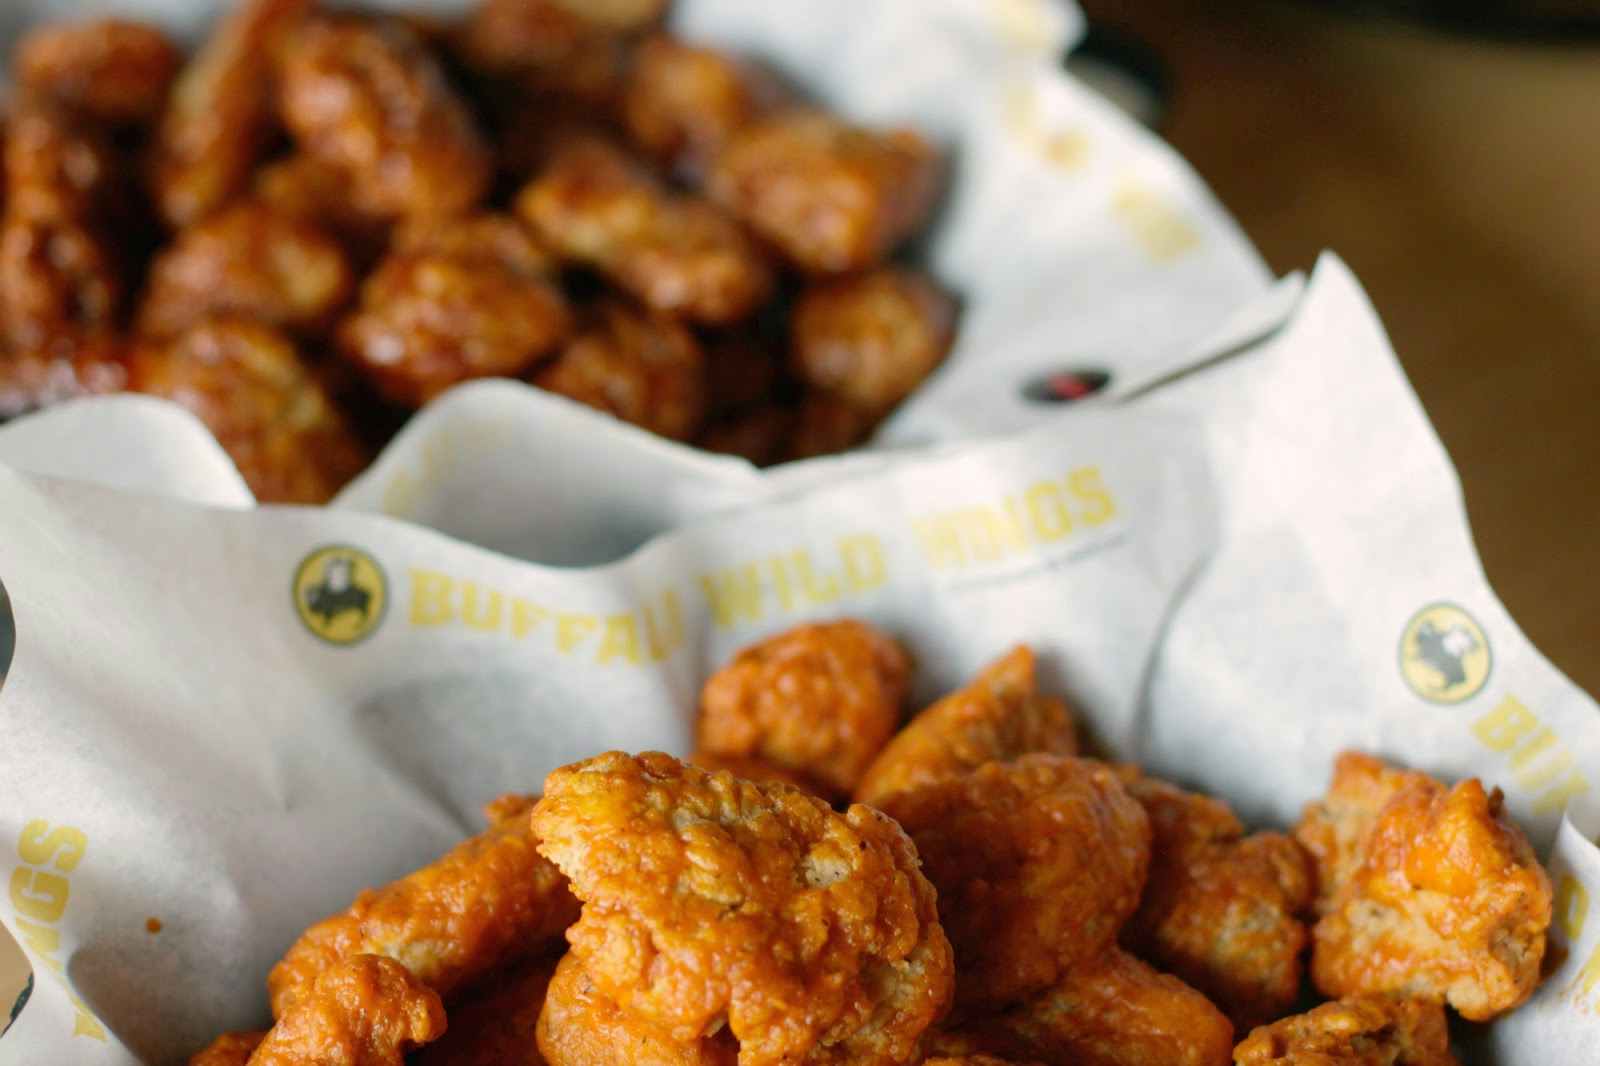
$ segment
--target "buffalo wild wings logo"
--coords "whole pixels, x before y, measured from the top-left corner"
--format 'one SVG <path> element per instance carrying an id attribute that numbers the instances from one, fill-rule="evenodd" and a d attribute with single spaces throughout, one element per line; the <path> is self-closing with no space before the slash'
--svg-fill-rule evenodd
<path id="1" fill-rule="evenodd" d="M 302 560 L 295 573 L 292 590 L 295 609 L 302 622 L 317 637 L 335 645 L 351 645 L 363 640 L 378 628 L 385 614 L 388 598 L 387 577 L 375 558 L 361 549 L 343 545 L 332 545 L 316 549 Z"/>
<path id="2" fill-rule="evenodd" d="M 1447 603 L 1436 603 L 1423 608 L 1409 620 L 1402 634 L 1399 651 L 1400 670 L 1407 684 L 1421 697 L 1432 702 L 1451 704 L 1462 702 L 1481 690 L 1490 674 L 1492 656 L 1487 636 L 1473 617 L 1460 607 Z"/>

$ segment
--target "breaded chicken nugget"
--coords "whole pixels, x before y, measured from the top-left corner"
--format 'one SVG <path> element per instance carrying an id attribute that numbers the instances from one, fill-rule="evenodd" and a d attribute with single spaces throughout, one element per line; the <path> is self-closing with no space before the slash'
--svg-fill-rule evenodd
<path id="1" fill-rule="evenodd" d="M 879 263 L 923 222 L 936 196 L 939 166 L 935 149 L 913 130 L 869 131 L 817 111 L 789 110 L 761 119 L 736 131 L 710 169 L 707 185 L 711 197 L 781 250 L 796 267 L 813 274 L 834 274 L 866 269 Z"/>
<path id="2" fill-rule="evenodd" d="M 251 1056 L 267 1035 L 266 1031 L 225 1033 L 201 1051 L 190 1057 L 187 1066 L 247 1066 Z"/>
<path id="3" fill-rule="evenodd" d="M 210 428 L 260 502 L 324 503 L 366 464 L 365 452 L 348 423 L 333 404 L 323 383 L 303 364 L 289 339 L 267 326 L 240 319 L 217 318 L 202 322 L 169 339 L 143 341 L 136 345 L 128 367 L 129 389 L 166 398 L 186 407 Z"/>
<path id="4" fill-rule="evenodd" d="M 316 17 L 303 22 L 284 49 L 280 73 L 280 105 L 284 121 L 304 152 L 350 174 L 354 198 L 364 209 L 384 215 L 449 215 L 467 211 L 486 194 L 492 172 L 492 151 L 471 114 L 418 34 L 398 20 Z"/>
<path id="5" fill-rule="evenodd" d="M 944 360 L 950 346 L 955 314 L 954 302 L 923 274 L 904 268 L 888 267 L 812 286 L 800 296 L 791 318 L 791 365 L 797 377 L 808 385 L 832 394 L 865 411 L 882 415 L 905 398 Z"/>
<path id="6" fill-rule="evenodd" d="M 783 784 L 826 799 L 826 792 L 821 786 L 797 773 L 756 758 L 726 755 L 696 749 L 686 760 L 690 764 L 711 772 L 722 771 L 752 782 Z"/>
<path id="7" fill-rule="evenodd" d="M 1114 947 L 1077 968 L 1053 988 L 998 1013 L 966 1022 L 934 1040 L 935 1050 L 946 1054 L 982 1052 L 1017 1061 L 1029 1060 L 1085 1066 L 1228 1066 L 1233 1032 L 1228 1020 L 1204 997 L 1174 977 L 1157 971 Z"/>
<path id="8" fill-rule="evenodd" d="M 1149 816 L 1153 836 L 1150 872 L 1139 910 L 1124 928 L 1121 940 L 1130 950 L 1203 992 L 1228 1014 L 1240 1032 L 1284 1013 L 1298 998 L 1302 974 L 1300 956 L 1310 938 L 1298 916 L 1308 910 L 1314 889 L 1310 859 L 1291 838 L 1274 832 L 1245 836 L 1243 826 L 1224 803 L 1133 772 L 1123 779 Z"/>
<path id="9" fill-rule="evenodd" d="M 359 308 L 339 328 L 340 350 L 371 379 L 380 392 L 396 403 L 418 406 L 456 383 L 474 378 L 521 375 L 554 350 L 572 329 L 572 315 L 551 274 L 549 258 L 514 218 L 484 214 L 400 229 L 393 249 L 363 284 Z"/>
<path id="10" fill-rule="evenodd" d="M 340 244 L 313 223 L 281 213 L 260 202 L 245 199 L 184 230 L 153 259 L 137 323 L 141 333 L 167 337 L 211 316 L 232 314 L 291 331 L 315 331 L 326 326 L 353 291 L 352 269 Z"/>
<path id="11" fill-rule="evenodd" d="M 54 352 L 0 352 L 0 421 L 75 398 L 123 391 L 127 383 L 126 347 L 113 337 L 89 340 Z"/>
<path id="12" fill-rule="evenodd" d="M 280 1018 L 248 1060 L 250 1066 L 403 1066 L 407 1052 L 437 1039 L 446 1029 L 446 1015 L 438 995 L 398 962 L 385 957 L 364 954 L 343 959 L 318 976 L 314 984 Z"/>
<path id="13" fill-rule="evenodd" d="M 551 164 L 518 195 L 517 210 L 553 251 L 567 261 L 592 267 L 650 308 L 709 325 L 732 323 L 748 316 L 770 295 L 775 277 L 767 257 L 739 225 L 705 200 L 670 194 L 620 149 L 599 138 L 578 138 L 558 150 Z"/>
<path id="14" fill-rule="evenodd" d="M 320 159 L 301 153 L 294 153 L 257 170 L 252 190 L 252 197 L 282 215 L 316 225 L 340 241 L 358 267 L 364 268 L 376 261 L 385 249 L 391 220 L 355 202 L 351 178 L 346 172 Z"/>
<path id="15" fill-rule="evenodd" d="M 556 359 L 536 370 L 529 380 L 535 385 L 671 439 L 689 439 L 703 420 L 705 401 L 704 358 L 692 334 L 672 318 L 638 309 L 619 300 L 605 299 L 590 309 L 579 330 Z"/>
<path id="16" fill-rule="evenodd" d="M 710 1035 L 683 1041 L 676 1040 L 662 1027 L 624 1011 L 594 985 L 577 956 L 569 953 L 558 966 L 538 1022 L 538 1047 L 547 1066 L 734 1066 L 738 1059 L 738 1045 L 726 1028 Z"/>
<path id="17" fill-rule="evenodd" d="M 1457 1066 L 1457 1060 L 1450 1050 L 1444 1010 L 1440 1005 L 1413 999 L 1359 997 L 1325 1003 L 1305 1014 L 1295 1015 L 1253 1030 L 1234 1050 L 1235 1066 Z"/>
<path id="18" fill-rule="evenodd" d="M 1151 852 L 1148 818 L 1108 765 L 1083 759 L 1037 754 L 1008 763 L 989 763 L 966 775 L 944 779 L 889 798 L 883 808 L 911 834 L 926 874 L 937 890 L 939 915 L 955 951 L 958 973 L 957 1002 L 965 1008 L 1006 1004 L 1059 982 L 1067 972 L 1106 951 L 1138 904 Z"/>
<path id="19" fill-rule="evenodd" d="M 173 226 L 189 225 L 210 213 L 247 185 L 250 173 L 273 130 L 272 61 L 285 36 L 312 7 L 314 0 L 242 0 L 219 24 L 175 81 L 157 130 L 150 185 L 163 217 Z"/>
<path id="20" fill-rule="evenodd" d="M 1014 1066 L 1009 1061 L 992 1056 L 983 1054 L 970 1054 L 955 1057 L 943 1056 L 926 1058 L 923 1062 L 923 1066 Z M 1029 1063 L 1025 1064 L 1020 1063 L 1015 1066 L 1042 1066 L 1042 1064 Z"/>
<path id="21" fill-rule="evenodd" d="M 23 92 L 69 105 L 102 122 L 114 124 L 148 122 L 159 113 L 183 59 L 177 45 L 156 26 L 117 18 L 87 18 L 41 25 L 27 33 L 15 48 L 12 68 L 16 82 Z"/>
<path id="22" fill-rule="evenodd" d="M 727 1027 L 738 1041 L 740 1066 L 803 1064 L 897 1066 L 917 1057 L 920 1038 L 949 1005 L 953 980 L 950 946 L 939 924 L 933 888 L 919 871 L 916 853 L 904 832 L 886 816 L 858 804 L 842 814 L 796 789 L 748 782 L 724 773 L 708 773 L 656 752 L 633 756 L 613 752 L 553 772 L 532 818 L 542 851 L 568 873 L 585 907 L 580 921 L 567 932 L 573 954 L 601 992 L 626 1013 L 663 1027 L 674 1041 L 688 1042 Z"/>
<path id="23" fill-rule="evenodd" d="M 663 34 L 652 37 L 639 48 L 622 97 L 622 118 L 634 143 L 648 156 L 685 179 L 697 180 L 737 130 L 744 128 L 776 103 L 780 95 L 776 81 L 744 61 L 710 48 L 697 47 Z"/>
<path id="24" fill-rule="evenodd" d="M 784 459 L 786 445 L 794 432 L 795 411 L 778 403 L 764 404 L 746 411 L 721 417 L 709 423 L 695 441 L 696 446 L 707 451 L 740 457 L 758 466 L 770 465 Z"/>
<path id="25" fill-rule="evenodd" d="M 866 769 L 888 741 L 899 722 L 909 683 L 910 658 L 898 642 L 864 622 L 845 619 L 833 622 L 799 626 L 745 648 L 707 680 L 701 694 L 696 740 L 703 751 L 734 757 L 754 757 L 819 782 L 833 798 L 848 798 Z"/>
<path id="26" fill-rule="evenodd" d="M 7 216 L 40 220 L 100 221 L 123 178 L 119 162 L 102 132 L 66 106 L 36 98 L 24 98 L 11 108 L 5 131 L 4 162 L 6 192 L 4 201 Z"/>
<path id="27" fill-rule="evenodd" d="M 576 917 L 577 906 L 561 873 L 537 852 L 527 818 L 513 814 L 515 803 L 494 808 L 500 820 L 429 865 L 379 889 L 363 891 L 349 909 L 309 928 L 268 975 L 268 988 L 274 1015 L 280 1018 L 305 996 L 318 976 L 343 960 L 358 954 L 378 954 L 401 961 L 418 979 L 447 999 L 474 980 L 500 967 L 547 950 Z"/>
<path id="28" fill-rule="evenodd" d="M 971 684 L 948 695 L 918 714 L 888 745 L 869 768 L 855 793 L 857 802 L 880 804 L 894 794 L 968 772 L 987 762 L 1011 760 L 1034 751 L 1068 757 L 1077 753 L 1075 727 L 1068 707 L 1062 700 L 1038 694 L 1033 651 L 1021 644 L 984 669 Z"/>
<path id="29" fill-rule="evenodd" d="M 1330 909 L 1339 890 L 1350 881 L 1363 861 L 1366 841 L 1381 811 L 1393 796 L 1406 787 L 1426 788 L 1431 779 L 1425 774 L 1391 767 L 1363 752 L 1346 751 L 1336 759 L 1330 786 L 1323 800 L 1307 805 L 1293 834 L 1312 857 L 1316 868 L 1317 893 L 1315 904 L 1318 915 Z"/>
<path id="30" fill-rule="evenodd" d="M 536 1042 L 536 1028 L 558 958 L 553 955 L 514 968 L 496 978 L 461 1005 L 449 1009 L 447 1034 L 415 1056 L 412 1066 L 546 1066 Z"/>
<path id="31" fill-rule="evenodd" d="M 807 390 L 791 420 L 790 433 L 782 459 L 798 460 L 834 454 L 848 450 L 865 440 L 879 421 L 873 415 L 829 393 L 818 390 Z"/>
<path id="32" fill-rule="evenodd" d="M 1486 792 L 1478 779 L 1467 779 L 1450 788 L 1423 775 L 1407 775 L 1378 811 L 1357 846 L 1358 863 L 1342 882 L 1337 879 L 1338 861 L 1332 862 L 1332 897 L 1313 931 L 1312 977 L 1326 996 L 1386 995 L 1445 1001 L 1470 1020 L 1487 1020 L 1524 1002 L 1538 985 L 1552 911 L 1552 886 L 1527 839 L 1503 812 L 1500 791 Z M 1334 801 L 1347 783 L 1361 795 L 1373 789 L 1372 768 L 1359 759 L 1341 759 L 1329 795 Z M 1326 850 L 1329 822 L 1338 818 L 1336 803 L 1313 805 L 1296 834 Z M 1359 798 L 1354 805 L 1358 823 L 1366 818 Z"/>
<path id="33" fill-rule="evenodd" d="M 48 360 L 73 359 L 109 339 L 115 329 L 122 296 L 122 276 L 109 248 L 98 229 L 74 219 L 8 213 L 0 223 L 0 335 L 20 355 L 40 356 Z"/>

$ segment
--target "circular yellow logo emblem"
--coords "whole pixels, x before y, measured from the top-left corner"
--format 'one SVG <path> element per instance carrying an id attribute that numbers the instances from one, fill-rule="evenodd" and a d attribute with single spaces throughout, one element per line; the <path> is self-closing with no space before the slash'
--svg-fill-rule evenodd
<path id="1" fill-rule="evenodd" d="M 1432 702 L 1448 704 L 1460 703 L 1478 693 L 1487 681 L 1492 666 L 1492 655 L 1487 636 L 1473 617 L 1460 607 L 1447 603 L 1435 603 L 1424 608 L 1411 617 L 1402 634 L 1399 649 L 1399 665 L 1403 678 L 1416 694 Z"/>
<path id="2" fill-rule="evenodd" d="M 376 560 L 362 549 L 341 545 L 331 545 L 316 549 L 302 560 L 295 573 L 292 589 L 294 606 L 300 619 L 315 636 L 335 645 L 352 645 L 364 639 L 379 627 L 387 608 L 388 588 L 386 575 Z"/>

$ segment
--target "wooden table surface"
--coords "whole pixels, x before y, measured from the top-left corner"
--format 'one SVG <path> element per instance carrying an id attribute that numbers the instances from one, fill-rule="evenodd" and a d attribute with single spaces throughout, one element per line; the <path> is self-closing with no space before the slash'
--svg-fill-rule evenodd
<path id="1" fill-rule="evenodd" d="M 1483 42 L 1426 32 L 1403 24 L 1353 20 L 1289 2 L 1202 5 L 1173 0 L 1082 0 L 1093 22 L 1130 33 L 1158 52 L 1171 72 L 1174 91 L 1162 133 L 1198 168 L 1278 272 L 1308 267 L 1324 246 L 1338 250 L 1368 287 L 1405 367 L 1462 477 L 1474 533 L 1492 585 L 1533 641 L 1575 681 L 1600 695 L 1600 123 L 1600 41 L 1584 47 Z"/>

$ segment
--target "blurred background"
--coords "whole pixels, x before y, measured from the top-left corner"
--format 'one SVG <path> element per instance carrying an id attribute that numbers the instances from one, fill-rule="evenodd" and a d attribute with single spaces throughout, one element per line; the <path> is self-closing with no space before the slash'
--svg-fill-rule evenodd
<path id="1" fill-rule="evenodd" d="M 1080 0 L 1099 39 L 1162 90 L 1153 123 L 1210 185 L 1278 273 L 1311 266 L 1318 251 L 1330 246 L 1344 256 L 1373 297 L 1407 372 L 1461 475 L 1475 536 L 1493 587 L 1536 645 L 1587 691 L 1600 696 L 1600 201 L 1600 3 L 1593 0 L 1465 3 L 1448 0 L 1289 0 L 1203 4 L 1171 0 Z"/>

